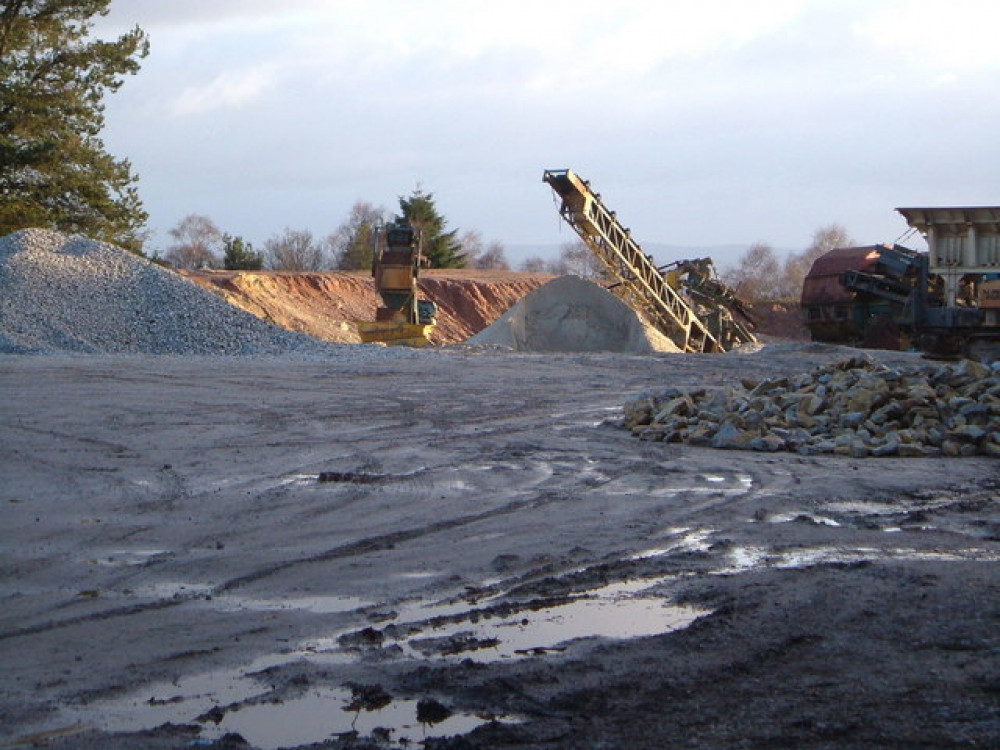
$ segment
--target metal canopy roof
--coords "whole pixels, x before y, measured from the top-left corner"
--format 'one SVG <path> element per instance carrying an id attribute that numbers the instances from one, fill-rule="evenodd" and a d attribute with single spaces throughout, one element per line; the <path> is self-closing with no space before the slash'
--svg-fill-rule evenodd
<path id="1" fill-rule="evenodd" d="M 932 226 L 993 225 L 992 232 L 1000 231 L 1000 206 L 973 206 L 969 207 L 942 207 L 900 208 L 896 209 L 907 221 L 910 226 L 924 233 Z"/>

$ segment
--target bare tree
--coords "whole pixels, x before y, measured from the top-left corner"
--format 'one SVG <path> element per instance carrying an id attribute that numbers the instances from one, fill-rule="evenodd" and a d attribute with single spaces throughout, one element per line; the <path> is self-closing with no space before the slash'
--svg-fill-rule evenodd
<path id="1" fill-rule="evenodd" d="M 265 243 L 265 252 L 268 267 L 274 270 L 301 271 L 317 271 L 322 269 L 324 265 L 324 250 L 322 245 L 315 240 L 311 232 L 307 230 L 296 230 L 286 229 L 281 235 L 268 239 Z"/>
<path id="2" fill-rule="evenodd" d="M 500 242 L 494 241 L 485 245 L 480 233 L 475 230 L 470 230 L 463 233 L 458 240 L 465 258 L 467 267 L 481 269 L 509 269 L 503 246 Z"/>
<path id="3" fill-rule="evenodd" d="M 458 242 L 461 254 L 465 257 L 465 266 L 473 268 L 479 268 L 477 260 L 484 251 L 483 239 L 480 233 L 475 230 L 467 230 L 458 237 Z"/>
<path id="4" fill-rule="evenodd" d="M 791 255 L 786 259 L 782 270 L 780 283 L 776 290 L 776 296 L 798 298 L 801 294 L 803 281 L 816 259 L 837 247 L 852 247 L 855 243 L 844 227 L 836 222 L 816 230 L 813 235 L 813 240 L 810 246 L 801 253 Z"/>
<path id="5" fill-rule="evenodd" d="M 582 240 L 563 244 L 560 251 L 560 263 L 563 274 L 573 274 L 585 279 L 596 281 L 603 281 L 609 279 L 609 272 L 604 264 Z"/>
<path id="6" fill-rule="evenodd" d="M 537 256 L 533 256 L 523 260 L 519 266 L 519 270 L 526 273 L 550 273 L 548 263 L 542 258 Z"/>
<path id="7" fill-rule="evenodd" d="M 476 267 L 481 269 L 504 270 L 509 270 L 510 266 L 506 256 L 504 246 L 498 241 L 492 241 L 486 248 L 476 259 Z"/>
<path id="8" fill-rule="evenodd" d="M 375 237 L 378 226 L 384 222 L 386 214 L 385 208 L 376 208 L 370 203 L 359 200 L 354 203 L 348 217 L 334 233 L 330 235 L 327 241 L 333 252 L 335 267 L 342 270 L 370 269 L 373 262 Z"/>
<path id="9" fill-rule="evenodd" d="M 751 301 L 774 298 L 779 279 L 780 265 L 776 253 L 768 243 L 758 242 L 751 246 L 739 261 L 737 266 L 722 274 L 723 280 L 734 289 L 735 293 L 744 300 Z"/>
<path id="10" fill-rule="evenodd" d="M 165 258 L 173 267 L 190 270 L 219 267 L 218 253 L 223 243 L 223 233 L 209 218 L 202 215 L 192 214 L 183 218 L 169 233 L 175 242 L 166 251 Z"/>

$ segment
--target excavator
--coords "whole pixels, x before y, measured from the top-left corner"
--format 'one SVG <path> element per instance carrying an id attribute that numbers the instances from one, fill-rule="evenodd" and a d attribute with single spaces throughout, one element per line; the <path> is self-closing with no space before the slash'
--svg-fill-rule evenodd
<path id="1" fill-rule="evenodd" d="M 746 308 L 729 287 L 717 278 L 711 259 L 706 258 L 676 262 L 659 268 L 633 238 L 630 232 L 604 204 L 599 194 L 592 191 L 589 183 L 569 169 L 544 171 L 543 179 L 560 199 L 560 214 L 601 261 L 616 280 L 609 288 L 684 352 L 695 353 L 725 352 L 739 345 L 757 341 L 751 330 L 756 326 Z"/>
<path id="2" fill-rule="evenodd" d="M 426 259 L 422 254 L 422 232 L 403 218 L 376 230 L 375 236 L 375 251 L 373 255 L 372 274 L 382 303 L 376 310 L 376 321 L 358 322 L 358 332 L 363 342 L 420 347 L 428 344 L 431 331 L 436 323 L 437 310 L 433 302 L 420 298 L 418 280 L 420 269 L 426 265 Z"/>

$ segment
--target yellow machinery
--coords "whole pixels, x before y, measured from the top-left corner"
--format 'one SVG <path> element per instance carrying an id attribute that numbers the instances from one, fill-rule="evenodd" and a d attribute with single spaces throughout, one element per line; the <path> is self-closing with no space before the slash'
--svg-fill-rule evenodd
<path id="1" fill-rule="evenodd" d="M 435 322 L 436 307 L 432 302 L 419 299 L 418 288 L 419 269 L 424 265 L 421 244 L 421 232 L 403 219 L 376 232 L 376 244 L 372 272 L 377 290 L 384 304 L 377 308 L 375 322 L 358 322 L 359 337 L 366 343 L 383 343 L 396 345 L 425 346 Z"/>
<path id="2" fill-rule="evenodd" d="M 588 183 L 570 170 L 545 170 L 543 178 L 561 199 L 560 213 L 618 281 L 610 288 L 658 330 L 672 340 L 681 351 L 694 353 L 726 351 L 734 346 L 756 340 L 745 325 L 736 323 L 729 307 L 746 317 L 741 305 L 713 275 L 709 259 L 688 262 L 669 272 L 657 267 L 650 256 L 645 254 L 629 232 L 603 204 L 599 194 L 592 192 Z"/>

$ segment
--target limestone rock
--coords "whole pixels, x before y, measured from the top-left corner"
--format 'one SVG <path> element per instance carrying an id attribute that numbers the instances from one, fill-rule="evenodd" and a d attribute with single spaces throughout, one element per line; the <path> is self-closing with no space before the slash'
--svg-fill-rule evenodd
<path id="1" fill-rule="evenodd" d="M 955 365 L 929 364 L 894 370 L 862 354 L 792 378 L 783 377 L 756 382 L 743 379 L 739 385 L 725 388 L 672 389 L 658 396 L 646 396 L 625 404 L 625 426 L 641 438 L 729 449 L 796 452 L 806 455 L 830 453 L 854 457 L 1000 455 L 1000 369 L 965 360 Z"/>

